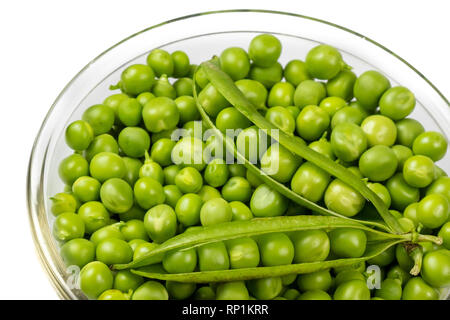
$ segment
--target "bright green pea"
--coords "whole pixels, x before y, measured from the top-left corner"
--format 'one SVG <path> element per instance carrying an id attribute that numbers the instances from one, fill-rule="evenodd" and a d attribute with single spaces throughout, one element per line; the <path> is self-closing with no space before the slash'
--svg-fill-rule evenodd
<path id="1" fill-rule="evenodd" d="M 71 148 L 76 151 L 82 151 L 88 148 L 90 144 L 94 138 L 94 132 L 92 128 L 89 123 L 83 120 L 78 120 L 71 123 L 67 128 L 65 132 L 65 138 L 67 145 Z"/>
<path id="2" fill-rule="evenodd" d="M 195 76 L 195 82 L 199 87 L 203 89 L 204 88 L 209 84 L 209 81 L 204 70 L 201 65 L 199 66 L 195 65 L 191 65 L 191 71 L 189 72 L 193 73 L 189 76 L 192 78 Z M 198 67 L 198 71 L 197 69 Z"/>
<path id="3" fill-rule="evenodd" d="M 80 204 L 78 200 L 73 194 L 69 193 L 59 193 L 50 198 L 50 199 L 52 203 L 51 206 L 51 211 L 55 217 L 62 213 L 67 212 L 76 212 L 80 206 Z"/>
<path id="4" fill-rule="evenodd" d="M 201 271 L 228 270 L 230 266 L 230 263 L 228 253 L 224 243 L 222 242 L 215 242 L 213 243 L 205 244 L 197 248 L 199 269 Z"/>
<path id="5" fill-rule="evenodd" d="M 336 76 L 346 65 L 343 60 L 341 55 L 337 49 L 329 45 L 321 44 L 311 49 L 308 53 L 305 61 L 307 70 L 310 75 L 314 78 L 327 80 L 332 78 Z"/>
<path id="6" fill-rule="evenodd" d="M 343 283 L 338 287 L 334 293 L 333 298 L 335 300 L 370 300 L 370 292 L 365 281 L 357 280 L 352 280 Z"/>
<path id="7" fill-rule="evenodd" d="M 149 66 L 140 64 L 136 64 L 128 67 L 122 72 L 121 77 L 120 85 L 119 85 L 123 92 L 129 95 L 138 95 L 143 92 L 149 91 L 153 85 L 155 81 L 155 75 L 153 70 Z"/>
<path id="8" fill-rule="evenodd" d="M 175 183 L 180 190 L 184 193 L 194 193 L 198 192 L 201 188 L 203 184 L 203 179 L 200 173 L 195 168 L 191 167 L 187 167 L 180 170 L 179 172 L 175 177 Z"/>
<path id="9" fill-rule="evenodd" d="M 133 257 L 133 252 L 131 248 L 128 243 L 123 240 L 114 238 L 109 238 L 102 241 L 97 245 L 96 250 L 96 259 L 108 265 L 129 263 Z"/>
<path id="10" fill-rule="evenodd" d="M 78 154 L 72 154 L 62 160 L 59 166 L 58 170 L 59 176 L 65 184 L 70 186 L 80 177 L 89 175 L 89 167 L 88 163 L 84 157 Z"/>
<path id="11" fill-rule="evenodd" d="M 164 74 L 168 76 L 172 76 L 174 69 L 174 63 L 171 55 L 166 51 L 162 49 L 153 49 L 147 57 L 147 63 L 155 73 L 157 77 L 159 77 Z"/>
<path id="12" fill-rule="evenodd" d="M 411 277 L 411 276 L 408 271 L 403 270 L 400 266 L 396 265 L 389 270 L 386 277 L 392 279 L 400 280 L 401 285 L 403 286 Z"/>
<path id="13" fill-rule="evenodd" d="M 242 79 L 235 82 L 235 84 L 238 88 L 251 103 L 257 108 L 261 108 L 261 109 L 265 107 L 268 94 L 266 87 L 264 85 L 257 81 L 249 79 Z"/>
<path id="14" fill-rule="evenodd" d="M 99 261 L 94 261 L 89 263 L 83 267 L 80 273 L 80 287 L 83 292 L 87 297 L 91 299 L 95 299 L 103 292 L 112 288 L 113 284 L 113 275 L 111 271 L 108 266 L 103 263 Z"/>
<path id="15" fill-rule="evenodd" d="M 332 132 L 330 140 L 333 152 L 337 157 L 343 161 L 348 162 L 356 161 L 367 148 L 367 139 L 365 134 L 361 128 L 357 125 L 352 123 L 342 123 L 337 125 Z"/>
<path id="16" fill-rule="evenodd" d="M 222 191 L 222 196 L 225 200 L 230 201 L 237 201 L 246 202 L 250 200 L 252 193 L 251 186 L 249 182 L 244 178 L 239 176 L 235 176 L 230 178 L 222 188 L 221 193 Z"/>
<path id="17" fill-rule="evenodd" d="M 53 225 L 53 234 L 55 238 L 61 241 L 68 241 L 77 238 L 83 238 L 85 231 L 85 225 L 83 219 L 78 215 L 74 213 L 67 212 L 62 214 L 58 215 Z"/>
<path id="18" fill-rule="evenodd" d="M 172 150 L 171 158 L 174 163 L 180 165 L 193 167 L 199 171 L 203 170 L 206 165 L 205 160 L 203 156 L 203 152 L 205 148 L 203 141 L 197 138 L 191 137 L 184 137 L 178 141 Z"/>
<path id="19" fill-rule="evenodd" d="M 149 209 L 157 205 L 163 204 L 166 199 L 163 188 L 161 184 L 156 180 L 152 178 L 148 177 L 144 177 L 137 180 L 134 186 L 134 196 L 136 200 L 140 207 L 144 209 Z"/>
<path id="20" fill-rule="evenodd" d="M 156 97 L 145 104 L 143 108 L 142 115 L 146 129 L 151 132 L 157 133 L 166 130 L 174 129 L 177 125 L 179 121 L 180 115 L 176 103 L 171 99 L 167 97 Z"/>
<path id="21" fill-rule="evenodd" d="M 280 63 L 276 62 L 276 63 L 268 67 L 262 67 L 252 64 L 249 74 L 249 78 L 263 84 L 265 88 L 269 89 L 276 83 L 281 82 L 283 75 L 283 69 Z"/>
<path id="22" fill-rule="evenodd" d="M 354 269 L 348 269 L 340 272 L 336 275 L 335 280 L 335 286 L 338 286 L 345 282 L 355 280 L 359 280 L 364 281 L 366 280 L 364 275 L 360 272 Z"/>
<path id="23" fill-rule="evenodd" d="M 262 67 L 268 67 L 276 63 L 281 53 L 282 46 L 279 40 L 275 36 L 268 34 L 260 34 L 252 39 L 249 46 L 248 55 L 255 65 Z"/>
<path id="24" fill-rule="evenodd" d="M 169 300 L 169 295 L 165 287 L 160 283 L 156 281 L 147 281 L 137 288 L 134 292 L 132 296 L 132 300 Z"/>
<path id="25" fill-rule="evenodd" d="M 328 257 L 330 250 L 330 242 L 328 236 L 325 231 L 319 230 L 306 230 L 304 231 L 299 231 L 291 233 L 290 237 L 293 243 L 295 251 L 294 259 L 294 263 L 315 262 L 320 261 L 324 261 Z"/>
<path id="26" fill-rule="evenodd" d="M 136 98 L 140 105 L 143 106 L 149 101 L 156 97 L 150 92 L 144 92 L 140 94 L 136 97 Z"/>
<path id="27" fill-rule="evenodd" d="M 250 127 L 245 129 L 240 132 L 237 138 L 236 143 L 237 150 L 241 154 L 252 163 L 256 164 L 264 151 L 267 147 L 267 138 L 266 134 L 255 126 Z"/>
<path id="28" fill-rule="evenodd" d="M 286 65 L 284 71 L 284 78 L 294 86 L 296 86 L 302 81 L 311 79 L 311 77 L 308 72 L 306 66 L 305 62 L 302 61 L 297 59 L 296 59 L 289 61 Z"/>
<path id="29" fill-rule="evenodd" d="M 386 207 L 388 207 L 389 208 L 391 204 L 391 197 L 389 192 L 387 188 L 383 185 L 379 183 L 368 183 L 367 186 L 370 189 L 385 203 Z"/>
<path id="30" fill-rule="evenodd" d="M 270 90 L 267 102 L 268 106 L 271 107 L 280 106 L 285 107 L 293 105 L 294 101 L 293 102 L 295 89 L 291 83 L 287 82 L 278 82 Z"/>
<path id="31" fill-rule="evenodd" d="M 364 176 L 368 178 L 372 181 L 384 181 L 390 178 L 396 171 L 398 165 L 398 161 L 394 151 L 388 147 L 383 145 L 376 145 L 364 152 L 361 156 L 359 160 L 359 168 Z"/>
<path id="32" fill-rule="evenodd" d="M 168 79 L 167 75 L 164 74 L 157 80 L 156 81 L 152 88 L 152 92 L 155 96 L 156 97 L 166 97 L 171 99 L 175 99 L 177 95 L 175 89 L 171 84 Z"/>
<path id="33" fill-rule="evenodd" d="M 450 178 L 446 176 L 442 176 L 435 180 L 426 190 L 426 195 L 435 194 L 440 194 L 446 196 L 449 201 L 450 201 Z"/>
<path id="34" fill-rule="evenodd" d="M 384 267 L 391 264 L 394 261 L 395 257 L 395 247 L 390 247 L 390 248 L 386 250 L 380 254 L 368 260 L 367 259 L 367 263 L 371 265 L 376 265 L 380 267 Z M 403 219 L 405 218 L 400 218 Z"/>
<path id="35" fill-rule="evenodd" d="M 346 101 L 350 101 L 353 97 L 353 88 L 357 78 L 353 72 L 349 70 L 343 70 L 334 77 L 328 80 L 326 84 L 326 89 L 328 96 L 333 96 L 342 98 Z"/>
<path id="36" fill-rule="evenodd" d="M 237 47 L 232 47 L 224 50 L 220 55 L 220 65 L 221 69 L 231 77 L 234 81 L 239 80 L 244 78 L 248 75 L 250 68 L 250 63 L 249 58 L 245 50 L 241 48 Z"/>
<path id="37" fill-rule="evenodd" d="M 301 109 L 309 105 L 313 105 L 317 106 L 320 102 L 326 95 L 326 90 L 323 84 L 316 82 L 313 80 L 305 80 L 300 83 L 297 87 L 294 94 L 294 104 Z"/>
<path id="38" fill-rule="evenodd" d="M 216 295 L 213 289 L 209 286 L 205 286 L 197 289 L 196 293 L 195 291 L 194 299 L 197 300 L 215 300 Z"/>
<path id="39" fill-rule="evenodd" d="M 380 145 L 391 146 L 395 143 L 397 135 L 397 129 L 394 122 L 390 119 L 384 116 L 380 115 L 372 115 L 363 120 L 361 124 L 362 129 L 367 136 L 369 146 Z"/>
<path id="40" fill-rule="evenodd" d="M 276 180 L 280 182 L 285 183 L 290 181 L 295 172 L 302 162 L 301 158 L 293 154 L 288 150 L 282 146 L 278 143 L 273 143 L 267 150 L 264 154 L 261 159 L 261 170 Z"/>
<path id="41" fill-rule="evenodd" d="M 450 222 L 446 222 L 441 228 L 438 233 L 438 236 L 442 238 L 443 240 L 443 245 L 446 249 L 450 250 Z"/>
<path id="42" fill-rule="evenodd" d="M 121 102 L 117 110 L 117 114 L 120 122 L 127 126 L 133 127 L 139 125 L 142 119 L 142 104 L 138 100 L 133 98 L 129 98 Z"/>
<path id="43" fill-rule="evenodd" d="M 232 211 L 231 207 L 225 199 L 219 198 L 214 198 L 209 200 L 202 205 L 200 212 L 200 219 L 202 226 L 206 226 L 226 222 L 232 221 Z"/>
<path id="44" fill-rule="evenodd" d="M 145 214 L 145 212 L 139 205 L 135 204 L 128 210 L 129 211 L 120 214 L 119 213 L 120 221 L 127 221 L 135 219 L 142 220 Z"/>
<path id="45" fill-rule="evenodd" d="M 118 142 L 121 149 L 126 155 L 135 158 L 139 158 L 144 156 L 145 151 L 149 150 L 150 144 L 150 137 L 147 132 L 143 129 L 139 127 L 125 127 L 120 133 L 118 137 Z"/>
<path id="46" fill-rule="evenodd" d="M 174 82 L 173 85 L 177 95 L 177 97 L 186 96 L 192 96 L 193 94 L 193 88 L 192 90 L 193 80 L 190 78 L 188 78 L 184 77 L 186 78 L 181 78 Z M 182 118 L 181 115 L 181 111 L 180 114 L 180 118 Z"/>
<path id="47" fill-rule="evenodd" d="M 92 106 L 85 110 L 81 118 L 88 123 L 92 129 L 95 136 L 109 132 L 114 124 L 115 116 L 114 110 L 111 108 L 102 104 L 97 104 Z"/>
<path id="48" fill-rule="evenodd" d="M 242 129 L 249 127 L 251 123 L 247 118 L 234 107 L 229 107 L 220 111 L 216 118 L 216 127 L 220 130 L 225 133 L 227 129 L 235 130 Z"/>
<path id="49" fill-rule="evenodd" d="M 328 291 L 332 284 L 332 279 L 329 268 L 328 270 L 324 270 L 318 271 L 312 273 L 302 274 L 298 276 L 297 281 L 298 288 L 302 291 L 320 290 L 324 291 Z"/>
<path id="50" fill-rule="evenodd" d="M 394 120 L 400 120 L 404 118 L 410 114 L 413 110 L 416 102 L 414 94 L 408 89 L 404 87 L 400 86 L 396 86 L 389 89 L 383 94 L 379 102 L 380 108 L 380 113 Z"/>
<path id="51" fill-rule="evenodd" d="M 244 281 L 235 281 L 233 282 L 229 282 L 223 283 L 218 285 L 217 290 L 216 299 L 219 300 L 249 300 L 249 294 L 246 286 Z"/>
<path id="52" fill-rule="evenodd" d="M 154 242 L 147 242 L 143 240 L 136 245 L 136 246 L 133 253 L 133 260 L 137 260 L 145 256 L 150 252 L 156 248 L 159 245 Z M 163 254 L 157 254 L 153 259 L 153 263 L 158 263 L 162 262 L 163 256 Z M 156 266 L 161 268 L 163 270 L 162 266 L 158 265 Z"/>
<path id="53" fill-rule="evenodd" d="M 85 153 L 86 160 L 90 162 L 94 156 L 102 152 L 109 152 L 117 154 L 119 153 L 119 147 L 117 142 L 115 138 L 112 136 L 108 134 L 101 134 L 103 135 L 96 136 L 89 146 Z"/>
<path id="54" fill-rule="evenodd" d="M 348 217 L 352 217 L 361 211 L 364 206 L 366 202 L 365 198 L 356 190 L 352 187 L 338 179 L 335 179 L 329 184 L 325 193 L 324 200 L 327 208 L 333 211 L 341 214 Z"/>
<path id="55" fill-rule="evenodd" d="M 434 287 L 439 288 L 444 288 L 450 286 L 450 251 L 445 249 L 441 249 L 426 253 L 423 259 L 423 263 L 421 271 L 421 276 L 426 282 Z"/>
<path id="56" fill-rule="evenodd" d="M 378 72 L 373 70 L 369 70 L 360 75 L 356 80 L 354 87 L 354 95 L 355 97 L 367 111 L 373 112 L 379 104 L 379 101 L 384 92 L 389 89 L 391 85 L 389 81 L 385 76 Z"/>
<path id="57" fill-rule="evenodd" d="M 444 196 L 440 194 L 431 194 L 424 197 L 419 203 L 417 207 L 417 215 L 418 221 L 428 228 L 437 228 L 441 226 L 448 220 L 450 212 L 450 207 L 448 199 Z"/>
<path id="58" fill-rule="evenodd" d="M 233 201 L 229 203 L 231 207 L 232 211 L 232 221 L 245 220 L 250 220 L 253 218 L 253 214 L 249 208 L 243 203 L 239 201 Z"/>
<path id="59" fill-rule="evenodd" d="M 266 278 L 251 280 L 247 282 L 247 286 L 251 294 L 256 298 L 262 300 L 269 300 L 273 299 L 279 295 L 282 290 L 282 281 L 280 277 L 274 277 L 270 278 Z"/>
<path id="60" fill-rule="evenodd" d="M 264 184 L 257 187 L 252 196 L 250 202 L 250 207 L 255 217 L 271 217 L 283 215 L 287 209 L 288 205 L 287 199 L 277 191 Z"/>
<path id="61" fill-rule="evenodd" d="M 165 196 L 165 203 L 175 209 L 176 205 L 181 197 L 183 196 L 183 194 L 176 185 L 164 185 L 163 189 Z"/>
<path id="62" fill-rule="evenodd" d="M 146 214 L 144 218 L 144 224 L 148 234 L 153 241 L 157 243 L 161 243 L 172 237 L 176 234 L 177 221 L 175 212 L 171 207 L 165 204 L 160 204 L 151 208 Z"/>
<path id="63" fill-rule="evenodd" d="M 216 117 L 221 110 L 229 106 L 230 104 L 219 92 L 210 82 L 200 92 L 198 96 L 198 102 L 204 109 L 207 114 L 212 117 Z"/>
<path id="64" fill-rule="evenodd" d="M 284 132 L 289 134 L 293 134 L 295 130 L 296 126 L 295 118 L 292 115 L 287 108 L 280 106 L 274 106 L 267 111 L 265 118 Z"/>
<path id="65" fill-rule="evenodd" d="M 141 276 L 133 274 L 131 271 L 127 270 L 118 270 L 114 278 L 113 288 L 121 291 L 122 292 L 129 292 L 130 290 L 135 291 L 138 287 L 144 283 L 144 279 Z"/>
<path id="66" fill-rule="evenodd" d="M 63 260 L 66 265 L 67 266 L 75 265 L 82 269 L 87 263 L 94 261 L 95 255 L 95 245 L 88 240 L 79 238 L 81 239 L 73 239 L 69 241 L 62 245 L 60 253 Z"/>
<path id="67" fill-rule="evenodd" d="M 200 221 L 200 211 L 202 207 L 203 202 L 200 196 L 192 193 L 189 193 L 184 195 L 180 198 L 176 204 L 175 209 L 177 220 L 185 226 L 190 226 L 197 225 Z"/>
<path id="68" fill-rule="evenodd" d="M 329 183 L 331 178 L 329 174 L 322 169 L 313 164 L 309 162 L 306 162 L 300 166 L 294 175 L 291 181 L 291 189 L 296 193 L 306 198 L 311 201 L 316 202 L 322 199 L 325 191 Z"/>
<path id="69" fill-rule="evenodd" d="M 352 123 L 359 126 L 365 118 L 365 114 L 360 111 L 362 110 L 352 107 L 348 106 L 344 106 L 344 107 L 338 110 L 333 116 L 331 120 L 331 128 L 334 130 L 335 127 L 342 123 Z"/>
<path id="70" fill-rule="evenodd" d="M 163 170 L 164 176 L 164 180 L 166 184 L 173 185 L 175 184 L 175 178 L 178 173 L 181 169 L 180 166 L 176 165 L 172 165 L 165 167 Z"/>
<path id="71" fill-rule="evenodd" d="M 407 159 L 404 164 L 403 169 L 403 176 L 406 182 L 410 185 L 414 187 L 421 188 L 427 187 L 434 179 L 434 163 L 431 159 L 426 156 L 419 155 L 415 155 Z"/>
<path id="72" fill-rule="evenodd" d="M 259 266 L 260 258 L 259 249 L 257 243 L 253 239 L 249 238 L 241 238 L 227 241 L 226 240 L 226 244 L 229 256 L 231 268 L 233 269 L 246 268 L 251 268 Z"/>
<path id="73" fill-rule="evenodd" d="M 312 105 L 308 105 L 302 109 L 299 115 L 296 120 L 296 130 L 299 135 L 304 139 L 310 141 L 319 139 L 328 128 L 330 123 L 330 118 L 327 112 L 323 109 L 319 107 Z"/>
<path id="74" fill-rule="evenodd" d="M 406 160 L 413 156 L 412 150 L 409 148 L 405 146 L 401 145 L 395 145 L 390 148 L 393 150 L 398 160 L 398 164 L 397 171 L 403 172 L 402 171 Z"/>
<path id="75" fill-rule="evenodd" d="M 165 270 L 170 273 L 186 273 L 193 272 L 196 267 L 197 263 L 197 257 L 196 248 L 184 250 L 176 250 L 165 253 L 162 263 Z"/>
<path id="76" fill-rule="evenodd" d="M 348 105 L 347 104 L 345 100 L 339 97 L 334 97 L 333 96 L 325 98 L 320 102 L 319 107 L 323 109 L 329 114 L 330 118 L 330 119 L 334 116 L 336 112 Z"/>
<path id="77" fill-rule="evenodd" d="M 392 202 L 392 207 L 398 210 L 403 210 L 410 204 L 418 201 L 420 197 L 420 193 L 418 188 L 413 187 L 407 184 L 404 178 L 402 173 L 397 173 L 386 182 L 386 186 L 391 196 Z"/>
<path id="78" fill-rule="evenodd" d="M 102 202 L 109 211 L 116 213 L 123 213 L 129 210 L 133 205 L 134 198 L 133 195 L 133 191 L 130 185 L 125 181 L 121 179 L 117 178 L 111 178 L 104 182 L 100 190 L 100 197 Z"/>
<path id="79" fill-rule="evenodd" d="M 183 300 L 188 298 L 195 292 L 196 288 L 196 284 L 194 283 L 184 283 L 172 281 L 166 281 L 166 287 L 170 297 L 177 300 Z"/>
<path id="80" fill-rule="evenodd" d="M 180 124 L 184 124 L 190 121 L 198 120 L 200 119 L 200 115 L 198 111 L 193 97 L 189 96 L 179 96 L 179 97 L 175 99 L 175 103 L 178 109 L 180 116 Z"/>
<path id="81" fill-rule="evenodd" d="M 135 183 L 139 177 L 139 173 L 140 169 L 142 166 L 142 162 L 138 159 L 126 157 L 123 157 L 122 159 L 125 165 L 125 175 L 123 176 L 123 180 L 125 180 L 130 186 L 134 186 Z"/>
<path id="82" fill-rule="evenodd" d="M 139 176 L 140 178 L 147 177 L 152 178 L 160 183 L 160 184 L 164 184 L 164 173 L 162 168 L 161 165 L 154 161 L 153 160 L 153 159 L 149 157 L 147 152 L 145 152 L 146 158 L 144 165 L 140 168 L 139 172 Z M 161 138 L 158 142 L 162 140 Z"/>
<path id="83" fill-rule="evenodd" d="M 95 155 L 90 162 L 89 169 L 91 176 L 101 182 L 105 181 L 112 178 L 122 178 L 125 174 L 125 165 L 121 157 L 115 153 L 109 152 L 102 152 Z"/>
<path id="84" fill-rule="evenodd" d="M 360 230 L 348 228 L 339 228 L 330 232 L 330 236 L 331 250 L 336 256 L 344 258 L 356 258 L 360 257 L 364 254 L 366 247 L 367 238 L 365 232 Z"/>
<path id="85" fill-rule="evenodd" d="M 110 215 L 103 204 L 97 201 L 91 201 L 87 202 L 80 207 L 78 211 L 78 215 L 83 219 L 85 225 L 85 229 L 86 233 L 91 234 L 97 230 L 107 225 L 109 225 L 110 221 Z"/>
<path id="86" fill-rule="evenodd" d="M 188 76 L 190 68 L 190 61 L 188 56 L 184 51 L 178 50 L 173 52 L 172 52 L 171 56 L 173 63 L 173 77 L 179 78 L 183 77 Z"/>
<path id="87" fill-rule="evenodd" d="M 141 239 L 147 241 L 149 240 L 146 231 L 143 221 L 135 219 L 133 219 L 128 221 L 122 226 L 120 230 L 124 237 L 126 241 L 130 241 L 136 239 Z"/>
<path id="88" fill-rule="evenodd" d="M 407 147 L 412 148 L 414 140 L 416 139 L 416 137 L 423 133 L 425 130 L 421 123 L 414 119 L 406 118 L 396 122 L 397 132 L 397 138 L 396 142 Z"/>
<path id="89" fill-rule="evenodd" d="M 204 185 L 197 194 L 199 195 L 203 202 L 204 203 L 208 201 L 209 200 L 216 198 L 221 198 L 221 196 L 220 192 L 216 189 L 210 186 L 206 185 Z"/>
<path id="90" fill-rule="evenodd" d="M 423 155 L 427 156 L 433 160 L 433 161 L 437 161 L 443 158 L 447 152 L 447 148 L 448 144 L 445 138 L 441 133 L 433 131 L 427 131 L 429 132 L 424 132 L 417 136 L 413 143 L 412 149 L 415 155 Z"/>
<path id="91" fill-rule="evenodd" d="M 216 188 L 222 186 L 227 182 L 229 175 L 228 167 L 224 160 L 218 158 L 211 161 L 207 166 L 204 172 L 204 178 L 207 183 L 212 186 Z"/>
<path id="92" fill-rule="evenodd" d="M 308 147 L 317 152 L 322 154 L 327 157 L 333 160 L 337 159 L 332 149 L 331 143 L 324 137 L 320 139 L 312 142 L 308 145 Z"/>
<path id="93" fill-rule="evenodd" d="M 117 125 L 118 121 L 118 117 L 117 112 L 118 114 L 118 108 L 122 101 L 123 101 L 129 98 L 128 94 L 120 93 L 119 94 L 115 94 L 111 95 L 106 98 L 105 99 L 102 104 L 108 107 L 114 111 L 115 117 L 115 122 Z"/>
<path id="94" fill-rule="evenodd" d="M 294 246 L 292 242 L 286 234 L 282 233 L 273 233 L 269 234 L 265 234 L 257 237 L 256 241 L 257 241 L 260 252 L 262 266 L 269 266 L 286 265 L 291 264 L 294 258 Z"/>
<path id="95" fill-rule="evenodd" d="M 421 277 L 413 277 L 408 281 L 403 289 L 402 300 L 438 300 L 439 296 L 437 291 L 426 283 Z"/>
<path id="96" fill-rule="evenodd" d="M 96 247 L 101 241 L 112 238 L 120 239 L 121 240 L 125 240 L 125 238 L 120 229 L 121 229 L 121 225 L 120 223 L 116 223 L 116 224 L 109 225 L 101 228 L 97 230 L 91 235 L 90 240 Z"/>

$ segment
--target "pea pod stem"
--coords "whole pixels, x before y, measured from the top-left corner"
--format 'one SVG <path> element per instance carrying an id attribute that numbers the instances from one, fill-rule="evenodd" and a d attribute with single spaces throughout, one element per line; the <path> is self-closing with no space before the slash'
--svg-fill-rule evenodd
<path id="1" fill-rule="evenodd" d="M 113 268 L 117 270 L 141 267 L 155 263 L 155 256 L 176 249 L 187 249 L 203 245 L 203 244 L 238 238 L 249 237 L 276 232 L 288 232 L 306 230 L 320 230 L 329 231 L 338 228 L 350 228 L 359 229 L 377 235 L 379 239 L 386 240 L 401 240 L 401 242 L 411 241 L 413 237 L 413 233 L 401 234 L 393 234 L 375 230 L 357 222 L 336 217 L 327 216 L 298 215 L 300 216 L 285 216 L 266 218 L 258 218 L 246 221 L 234 221 L 203 227 L 199 231 L 182 233 L 166 241 L 151 251 L 139 258 L 127 264 L 115 264 Z"/>
<path id="2" fill-rule="evenodd" d="M 197 108 L 207 126 L 214 131 L 216 137 L 220 138 L 220 142 L 225 143 L 226 149 L 231 152 L 238 161 L 244 164 L 244 166 L 254 174 L 261 178 L 267 185 L 276 190 L 286 197 L 303 206 L 313 211 L 323 215 L 330 215 L 358 222 L 367 225 L 378 228 L 385 231 L 390 232 L 390 230 L 386 225 L 377 222 L 352 219 L 325 208 L 309 200 L 294 192 L 283 184 L 270 177 L 253 164 L 240 153 L 238 152 L 234 142 L 230 141 L 214 124 L 197 99 L 197 90 L 194 85 L 193 92 L 197 104 Z"/>
<path id="3" fill-rule="evenodd" d="M 373 244 L 368 246 L 366 253 L 363 257 L 356 258 L 340 259 L 325 261 L 294 264 L 269 267 L 261 267 L 223 270 L 173 274 L 161 272 L 155 272 L 154 268 L 131 269 L 131 272 L 144 277 L 153 279 L 192 283 L 202 283 L 249 280 L 261 278 L 286 276 L 292 274 L 300 274 L 309 273 L 317 271 L 329 269 L 335 267 L 347 266 L 367 260 L 376 256 L 393 246 L 407 240 L 401 239 L 392 239 L 385 242 Z"/>
<path id="4" fill-rule="evenodd" d="M 293 138 L 282 131 L 278 129 L 278 142 L 290 151 L 313 163 L 332 175 L 353 187 L 357 190 L 374 205 L 377 210 L 392 232 L 399 234 L 404 233 L 396 218 L 390 213 L 382 200 L 360 180 L 342 166 L 334 162 L 325 156 L 303 145 L 296 142 Z M 261 129 L 266 129 L 270 135 L 270 130 L 278 128 L 257 112 L 255 107 L 246 98 L 240 90 L 235 85 L 231 78 L 219 68 L 216 61 L 207 61 L 200 64 L 208 79 L 221 94 L 239 111 L 248 119 Z"/>

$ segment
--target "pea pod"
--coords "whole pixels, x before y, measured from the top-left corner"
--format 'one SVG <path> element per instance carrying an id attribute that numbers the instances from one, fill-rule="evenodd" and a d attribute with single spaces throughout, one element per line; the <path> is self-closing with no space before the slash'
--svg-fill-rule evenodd
<path id="1" fill-rule="evenodd" d="M 401 242 L 411 241 L 415 242 L 420 241 L 433 241 L 439 243 L 441 239 L 433 236 L 410 233 L 398 235 L 374 230 L 355 221 L 329 216 L 315 216 L 302 215 L 298 216 L 286 216 L 266 218 L 261 218 L 244 221 L 233 221 L 204 227 L 200 227 L 194 232 L 185 232 L 169 239 L 145 255 L 127 264 L 118 264 L 114 265 L 114 269 L 119 270 L 132 268 L 134 269 L 156 263 L 154 258 L 158 255 L 176 249 L 187 249 L 199 246 L 203 244 L 238 238 L 247 237 L 276 232 L 287 232 L 305 230 L 314 230 L 321 229 L 327 231 L 338 228 L 353 228 L 363 230 L 376 236 L 377 240 L 398 240 Z"/>
<path id="2" fill-rule="evenodd" d="M 314 151 L 307 147 L 297 143 L 292 137 L 280 130 L 279 131 L 279 143 L 292 152 L 313 163 L 339 179 L 353 187 L 357 190 L 367 199 L 372 202 L 375 207 L 392 232 L 400 234 L 403 230 L 397 220 L 389 213 L 388 209 L 382 200 L 361 181 L 348 171 L 342 166 L 334 162 L 323 155 Z M 218 67 L 217 62 L 213 61 L 207 61 L 200 64 L 211 83 L 230 103 L 259 128 L 267 130 L 269 135 L 271 129 L 277 129 L 277 127 L 264 118 L 256 109 L 245 97 L 242 93 L 235 85 L 230 77 Z"/>
<path id="3" fill-rule="evenodd" d="M 238 281 L 271 277 L 279 277 L 294 274 L 304 274 L 332 268 L 352 265 L 367 260 L 376 256 L 398 243 L 406 241 L 402 239 L 390 239 L 389 241 L 368 244 L 365 256 L 359 258 L 339 259 L 326 261 L 305 263 L 285 265 L 269 267 L 262 267 L 235 269 L 214 271 L 209 271 L 185 273 L 171 274 L 164 272 L 154 270 L 153 266 L 144 267 L 137 269 L 132 269 L 131 272 L 144 277 L 153 279 L 192 283 L 202 283 L 219 282 Z"/>
<path id="4" fill-rule="evenodd" d="M 208 127 L 214 131 L 216 137 L 220 139 L 219 143 L 224 142 L 228 151 L 231 151 L 239 162 L 244 164 L 247 169 L 258 176 L 268 185 L 272 188 L 275 189 L 283 195 L 297 203 L 313 211 L 323 215 L 329 216 L 329 215 L 338 217 L 349 220 L 356 221 L 369 226 L 376 227 L 388 232 L 391 230 L 388 227 L 381 223 L 370 221 L 359 220 L 350 218 L 337 213 L 321 206 L 312 201 L 309 200 L 294 192 L 283 184 L 279 182 L 263 172 L 257 167 L 245 158 L 242 154 L 238 152 L 234 143 L 225 137 L 223 133 L 217 128 L 206 112 L 202 107 L 196 98 L 198 108 L 203 120 Z M 196 88 L 193 88 L 194 98 L 197 95 Z"/>

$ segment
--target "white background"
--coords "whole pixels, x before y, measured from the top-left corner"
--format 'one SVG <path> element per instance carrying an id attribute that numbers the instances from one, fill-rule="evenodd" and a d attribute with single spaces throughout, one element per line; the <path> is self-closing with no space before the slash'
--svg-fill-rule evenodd
<path id="1" fill-rule="evenodd" d="M 33 142 L 41 123 L 53 101 L 68 81 L 88 62 L 100 53 L 125 37 L 149 26 L 180 16 L 203 11 L 243 8 L 269 9 L 292 12 L 327 20 L 354 30 L 371 38 L 395 52 L 413 65 L 434 83 L 446 97 L 450 98 L 449 63 L 450 43 L 449 39 L 450 25 L 448 17 L 450 6 L 448 0 L 418 1 L 414 0 L 340 1 L 301 0 L 215 1 L 178 1 L 174 0 L 148 1 L 79 0 L 75 1 L 27 1 L 1 1 L 0 8 L 0 143 L 0 167 L 2 171 L 0 182 L 0 299 L 54 299 L 58 298 L 37 258 L 31 236 L 27 216 L 25 183 L 28 161 Z"/>

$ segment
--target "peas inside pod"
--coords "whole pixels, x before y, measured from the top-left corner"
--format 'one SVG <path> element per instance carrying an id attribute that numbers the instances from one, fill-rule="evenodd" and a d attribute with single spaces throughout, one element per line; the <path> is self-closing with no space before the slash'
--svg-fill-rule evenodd
<path id="1" fill-rule="evenodd" d="M 51 211 L 55 217 L 52 230 L 55 238 L 61 246 L 60 254 L 66 265 L 80 268 L 80 289 L 89 299 L 110 300 L 166 300 L 170 299 L 229 300 L 269 299 L 308 300 L 437 300 L 450 288 L 450 179 L 437 162 L 445 157 L 448 145 L 444 134 L 429 129 L 411 116 L 417 103 L 414 93 L 404 86 L 396 85 L 382 72 L 371 69 L 356 75 L 337 48 L 324 44 L 311 47 L 305 57 L 298 56 L 284 64 L 282 42 L 272 34 L 259 34 L 250 41 L 247 48 L 229 46 L 209 61 L 190 61 L 187 52 L 153 49 L 141 63 L 126 67 L 110 90 L 118 90 L 84 111 L 82 117 L 66 125 L 65 140 L 72 152 L 61 161 L 58 172 L 65 190 L 49 198 Z"/>

